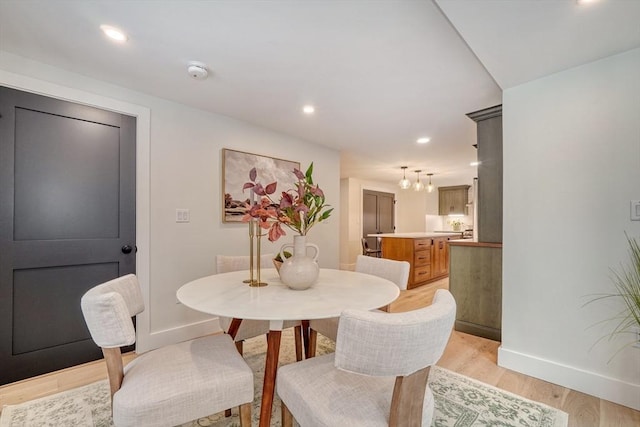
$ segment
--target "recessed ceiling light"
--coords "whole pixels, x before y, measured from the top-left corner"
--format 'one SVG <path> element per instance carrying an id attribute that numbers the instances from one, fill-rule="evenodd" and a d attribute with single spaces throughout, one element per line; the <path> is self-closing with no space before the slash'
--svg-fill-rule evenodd
<path id="1" fill-rule="evenodd" d="M 430 138 L 426 137 L 422 137 L 418 139 L 417 138 L 417 143 L 421 144 L 425 144 L 429 142 L 430 142 Z"/>
<path id="2" fill-rule="evenodd" d="M 315 107 L 311 105 L 305 105 L 303 108 L 303 112 L 306 114 L 313 114 L 315 111 Z"/>
<path id="3" fill-rule="evenodd" d="M 117 28 L 107 25 L 101 25 L 100 27 L 103 32 L 110 38 L 117 41 L 122 42 L 127 41 L 127 37 L 124 32 L 123 32 Z"/>
<path id="4" fill-rule="evenodd" d="M 576 2 L 578 5 L 582 5 L 595 3 L 599 1 L 600 0 L 576 0 Z"/>
<path id="5" fill-rule="evenodd" d="M 477 166 L 482 162 L 478 161 L 474 161 L 476 162 L 472 162 L 471 161 L 470 166 Z"/>

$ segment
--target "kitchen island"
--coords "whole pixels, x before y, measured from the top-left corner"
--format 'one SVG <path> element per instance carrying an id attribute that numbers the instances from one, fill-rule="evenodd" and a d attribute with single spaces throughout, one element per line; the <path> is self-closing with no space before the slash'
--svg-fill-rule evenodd
<path id="1" fill-rule="evenodd" d="M 410 262 L 410 271 L 408 283 L 408 290 L 448 276 L 449 272 L 449 251 L 448 240 L 453 239 L 460 239 L 462 232 L 424 232 L 371 234 L 370 237 L 377 237 L 381 239 L 382 253 L 383 258 Z"/>

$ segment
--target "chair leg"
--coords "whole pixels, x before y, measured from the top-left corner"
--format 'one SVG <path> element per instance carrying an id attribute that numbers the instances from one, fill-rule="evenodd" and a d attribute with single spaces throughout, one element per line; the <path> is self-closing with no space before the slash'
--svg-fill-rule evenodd
<path id="1" fill-rule="evenodd" d="M 407 376 L 397 376 L 392 397 L 388 427 L 407 427 L 422 426 L 422 421 L 423 401 L 427 386 L 430 367 L 430 365 Z"/>
<path id="2" fill-rule="evenodd" d="M 307 358 L 310 358 L 315 357 L 316 353 L 317 334 L 319 334 L 314 329 L 310 328 L 309 331 L 309 341 Z"/>
<path id="3" fill-rule="evenodd" d="M 296 326 L 294 329 L 295 349 L 296 357 L 296 361 L 300 361 L 303 360 L 303 353 L 302 334 L 302 330 L 301 326 Z"/>
<path id="4" fill-rule="evenodd" d="M 107 368 L 110 387 L 111 402 L 113 407 L 113 396 L 120 388 L 124 377 L 123 368 L 123 364 L 120 347 L 116 347 L 114 348 L 102 348 L 102 350 Z"/>
<path id="5" fill-rule="evenodd" d="M 284 402 L 282 402 L 281 407 L 281 419 L 282 427 L 292 427 L 293 425 L 293 417 L 291 413 L 286 406 Z"/>
<path id="6" fill-rule="evenodd" d="M 252 403 L 247 403 L 239 406 L 240 422 L 240 426 L 243 427 L 251 427 L 251 417 Z"/>

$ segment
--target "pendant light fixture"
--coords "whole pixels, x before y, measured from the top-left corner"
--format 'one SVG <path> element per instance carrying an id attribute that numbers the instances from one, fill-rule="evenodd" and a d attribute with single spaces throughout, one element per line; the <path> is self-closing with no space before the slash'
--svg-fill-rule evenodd
<path id="1" fill-rule="evenodd" d="M 421 191 L 424 189 L 424 185 L 420 180 L 420 172 L 423 172 L 420 170 L 415 170 L 415 171 L 417 175 L 417 180 L 414 184 L 413 187 L 414 191 Z"/>
<path id="2" fill-rule="evenodd" d="M 427 176 L 429 177 L 429 181 L 427 186 L 427 190 L 430 194 L 432 192 L 434 187 L 433 187 L 432 183 L 431 178 L 433 175 L 433 173 L 428 173 Z"/>
<path id="3" fill-rule="evenodd" d="M 399 181 L 398 185 L 399 185 L 401 189 L 407 189 L 411 187 L 411 182 L 406 177 L 406 172 L 407 166 L 402 166 L 401 168 L 403 171 L 403 178 Z"/>

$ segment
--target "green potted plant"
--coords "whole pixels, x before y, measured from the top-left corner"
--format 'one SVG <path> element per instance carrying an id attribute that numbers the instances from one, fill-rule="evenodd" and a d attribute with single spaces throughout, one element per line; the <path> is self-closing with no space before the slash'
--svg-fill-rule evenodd
<path id="1" fill-rule="evenodd" d="M 464 224 L 461 220 L 456 219 L 448 221 L 448 223 L 452 226 L 452 230 L 455 231 L 461 231 L 461 229 Z"/>
<path id="2" fill-rule="evenodd" d="M 638 241 L 625 234 L 629 245 L 629 253 L 630 259 L 628 263 L 621 265 L 619 270 L 612 269 L 612 281 L 616 290 L 610 293 L 595 295 L 587 304 L 600 300 L 612 298 L 623 302 L 624 308 L 619 314 L 609 319 L 604 320 L 603 322 L 616 322 L 612 332 L 607 336 L 610 338 L 620 334 L 631 334 L 634 340 L 628 344 L 635 344 L 637 339 L 637 331 L 640 331 L 640 245 Z"/>

